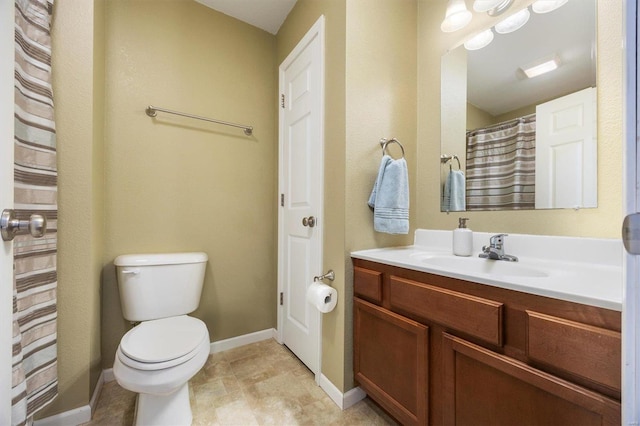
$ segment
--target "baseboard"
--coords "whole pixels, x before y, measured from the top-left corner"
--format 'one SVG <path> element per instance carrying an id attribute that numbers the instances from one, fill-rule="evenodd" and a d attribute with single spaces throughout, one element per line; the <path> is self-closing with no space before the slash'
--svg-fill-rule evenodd
<path id="1" fill-rule="evenodd" d="M 327 377 L 322 374 L 320 375 L 319 385 L 336 405 L 342 410 L 347 409 L 366 397 L 366 393 L 361 388 L 357 387 L 350 390 L 343 394 Z"/>
<path id="2" fill-rule="evenodd" d="M 354 405 L 368 396 L 360 387 L 356 387 L 344 393 L 343 404 L 343 409 L 346 409 Z"/>
<path id="3" fill-rule="evenodd" d="M 223 340 L 212 342 L 210 352 L 213 353 L 217 353 L 249 344 L 273 338 L 276 339 L 276 330 L 272 328 L 256 332 Z"/>
<path id="4" fill-rule="evenodd" d="M 115 380 L 115 377 L 113 372 L 113 368 L 111 368 L 103 370 L 104 382 L 107 383 Z"/>
<path id="5" fill-rule="evenodd" d="M 94 413 L 103 386 L 105 382 L 105 373 L 103 370 L 99 377 L 91 398 L 89 404 L 48 417 L 34 421 L 34 426 L 59 426 L 78 425 L 91 421 L 93 411 Z"/>

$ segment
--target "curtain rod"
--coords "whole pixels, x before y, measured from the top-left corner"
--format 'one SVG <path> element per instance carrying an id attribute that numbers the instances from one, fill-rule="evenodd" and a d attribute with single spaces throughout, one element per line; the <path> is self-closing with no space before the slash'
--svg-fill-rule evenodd
<path id="1" fill-rule="evenodd" d="M 220 120 L 212 119 L 195 115 L 175 111 L 149 105 L 146 109 L 146 114 L 150 117 L 156 117 L 158 111 L 181 116 L 215 123 L 234 127 L 243 129 L 246 136 L 252 135 L 253 127 L 224 121 Z"/>

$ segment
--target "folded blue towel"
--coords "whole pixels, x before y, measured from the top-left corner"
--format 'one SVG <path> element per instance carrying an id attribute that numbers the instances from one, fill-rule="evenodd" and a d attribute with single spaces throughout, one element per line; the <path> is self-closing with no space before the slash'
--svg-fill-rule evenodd
<path id="1" fill-rule="evenodd" d="M 465 177 L 463 172 L 459 170 L 451 170 L 447 176 L 443 192 L 442 206 L 441 210 L 446 212 L 453 211 L 466 211 L 466 204 L 465 200 L 466 194 Z"/>
<path id="2" fill-rule="evenodd" d="M 374 229 L 378 232 L 383 232 L 393 234 L 408 234 L 409 230 L 409 196 L 408 173 L 407 163 L 404 158 L 396 160 L 385 154 L 382 159 L 374 186 L 368 201 L 368 205 L 374 210 Z"/>

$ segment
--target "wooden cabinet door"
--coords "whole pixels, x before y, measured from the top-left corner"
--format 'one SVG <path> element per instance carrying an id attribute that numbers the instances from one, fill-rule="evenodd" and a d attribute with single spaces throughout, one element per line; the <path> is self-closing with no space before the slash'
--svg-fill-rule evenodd
<path id="1" fill-rule="evenodd" d="M 451 335 L 443 333 L 444 399 L 444 425 L 514 425 L 518 424 L 535 425 L 620 425 L 620 403 L 604 396 L 541 371 L 519 361 L 494 352 Z"/>
<path id="2" fill-rule="evenodd" d="M 404 425 L 423 424 L 427 423 L 428 385 L 428 327 L 362 300 L 354 298 L 354 367 L 355 379 L 368 394 Z"/>

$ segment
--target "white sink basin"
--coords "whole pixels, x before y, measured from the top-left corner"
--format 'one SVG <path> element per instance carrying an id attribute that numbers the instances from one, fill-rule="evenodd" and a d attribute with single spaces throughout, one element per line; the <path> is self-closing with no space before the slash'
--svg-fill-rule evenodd
<path id="1" fill-rule="evenodd" d="M 476 257 L 463 257 L 440 255 L 423 255 L 416 256 L 418 260 L 426 265 L 436 268 L 440 268 L 461 273 L 474 274 L 483 274 L 495 276 L 510 277 L 545 278 L 549 276 L 549 272 L 543 269 L 527 266 L 519 262 L 500 261 L 487 259 Z"/>

